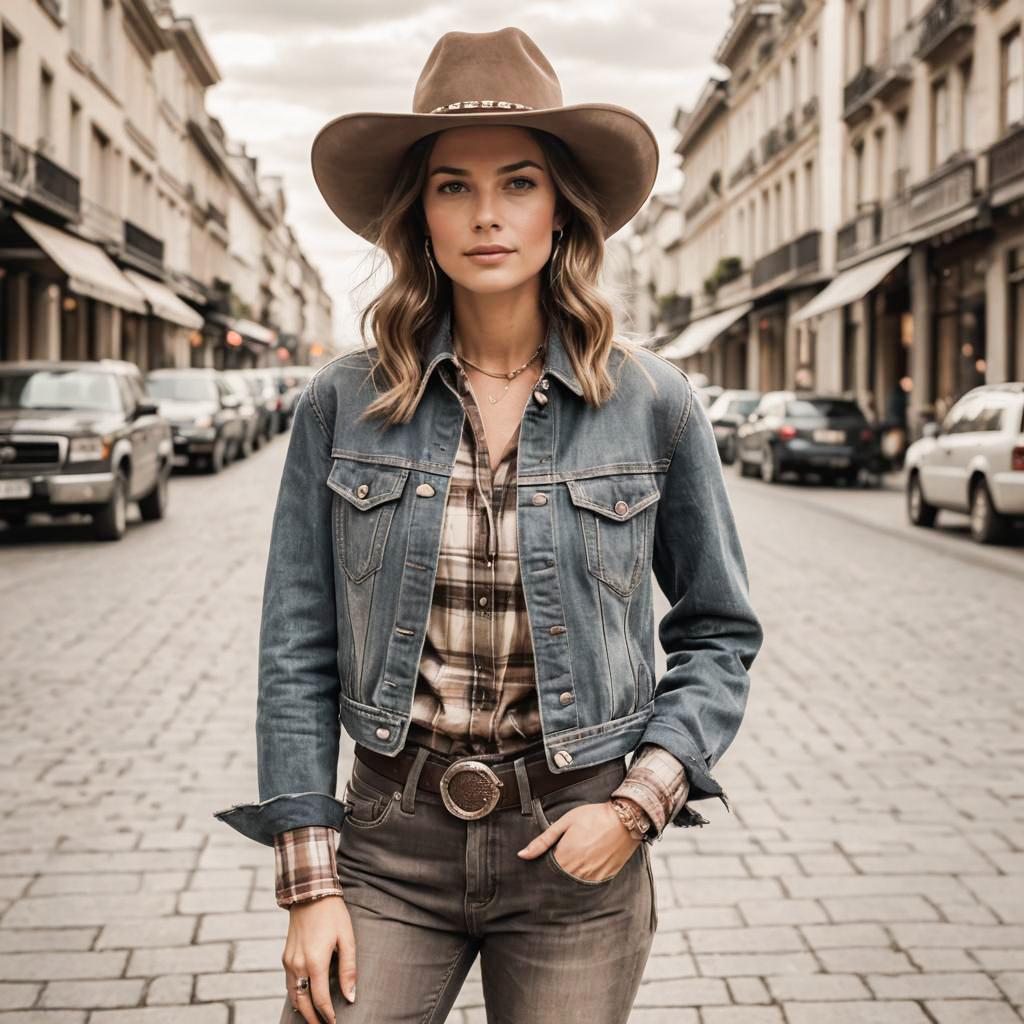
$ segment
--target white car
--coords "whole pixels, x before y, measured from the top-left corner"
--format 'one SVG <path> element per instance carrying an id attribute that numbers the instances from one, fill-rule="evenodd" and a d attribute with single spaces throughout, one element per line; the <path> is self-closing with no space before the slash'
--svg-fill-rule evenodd
<path id="1" fill-rule="evenodd" d="M 969 513 L 971 536 L 980 543 L 994 543 L 1006 539 L 1015 520 L 1024 520 L 1024 382 L 983 385 L 968 392 L 952 407 L 941 425 L 926 424 L 925 435 L 910 446 L 906 453 L 908 517 L 915 526 L 933 527 L 940 508 Z"/>

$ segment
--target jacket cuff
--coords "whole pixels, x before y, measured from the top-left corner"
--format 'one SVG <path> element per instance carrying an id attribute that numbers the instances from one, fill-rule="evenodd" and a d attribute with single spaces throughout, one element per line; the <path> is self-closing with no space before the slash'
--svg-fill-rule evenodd
<path id="1" fill-rule="evenodd" d="M 275 834 L 297 827 L 315 825 L 325 825 L 340 831 L 345 814 L 345 805 L 333 796 L 318 792 L 282 794 L 257 803 L 238 804 L 220 811 L 214 812 L 213 816 L 227 824 L 248 838 L 273 848 Z"/>

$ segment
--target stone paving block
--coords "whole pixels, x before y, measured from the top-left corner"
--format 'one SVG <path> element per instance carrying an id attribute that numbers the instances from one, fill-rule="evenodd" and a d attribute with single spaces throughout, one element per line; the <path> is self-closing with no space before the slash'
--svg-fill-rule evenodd
<path id="1" fill-rule="evenodd" d="M 0 983 L 0 1010 L 9 1010 L 25 1008 L 33 1006 L 40 991 L 41 985 L 10 983 Z"/>
<path id="2" fill-rule="evenodd" d="M 978 969 L 976 963 L 964 950 L 933 948 L 911 948 L 906 951 L 916 967 L 925 972 L 958 971 L 970 971 Z"/>
<path id="3" fill-rule="evenodd" d="M 692 978 L 681 980 L 659 980 L 641 984 L 634 1003 L 635 1007 L 666 1006 L 670 1007 L 699 1006 L 730 1003 L 730 999 L 725 981 L 714 978 Z"/>
<path id="4" fill-rule="evenodd" d="M 865 1024 L 930 1024 L 929 1019 L 919 1005 L 913 1002 L 864 1002 L 784 1003 L 787 1024 Z"/>
<path id="5" fill-rule="evenodd" d="M 728 988 L 734 1002 L 740 1004 L 766 1004 L 772 1002 L 772 998 L 762 979 L 754 977 L 727 978 Z"/>
<path id="6" fill-rule="evenodd" d="M 818 899 L 854 899 L 885 896 L 925 897 L 930 900 L 952 902 L 970 899 L 969 890 L 958 880 L 949 876 L 912 874 L 908 875 L 841 875 L 808 877 L 800 876 L 787 876 L 781 879 L 788 895 L 795 898 Z"/>
<path id="7" fill-rule="evenodd" d="M 659 911 L 658 932 L 673 930 L 685 930 L 693 928 L 729 928 L 742 926 L 743 920 L 735 907 L 673 907 Z"/>
<path id="8" fill-rule="evenodd" d="M 869 974 L 865 980 L 878 999 L 913 999 L 920 1000 L 931 999 L 980 998 L 1000 998 L 1000 994 L 994 983 L 983 973 L 960 973 L 951 972 L 934 974 L 877 975 Z"/>
<path id="9" fill-rule="evenodd" d="M 961 880 L 973 893 L 993 911 L 1001 922 L 1009 924 L 1024 924 L 1024 885 L 1018 876 L 998 876 L 996 877 L 965 877 Z"/>
<path id="10" fill-rule="evenodd" d="M 963 999 L 943 1001 L 926 1001 L 925 1006 L 937 1024 L 1020 1024 L 1021 1018 L 1012 1008 L 1004 1003 Z"/>
<path id="11" fill-rule="evenodd" d="M 732 1007 L 709 1007 L 701 1010 L 702 1024 L 785 1024 L 780 1007 L 770 1006 L 734 1006 Z"/>
<path id="12" fill-rule="evenodd" d="M 196 978 L 195 997 L 201 1001 L 230 1000 L 243 998 L 268 997 L 285 994 L 285 977 L 283 967 L 275 971 L 255 972 L 239 972 L 202 975 Z"/>
<path id="13" fill-rule="evenodd" d="M 904 952 L 883 948 L 855 947 L 853 948 L 835 948 L 818 950 L 817 954 L 825 969 L 832 973 L 848 973 L 865 974 L 870 972 L 879 973 L 901 974 L 915 970 L 914 966 Z"/>
<path id="14" fill-rule="evenodd" d="M 799 868 L 793 855 L 754 854 L 745 856 L 743 860 L 750 874 L 755 877 L 774 877 L 799 873 Z"/>
<path id="15" fill-rule="evenodd" d="M 120 920 L 159 917 L 173 913 L 175 898 L 172 894 L 152 893 L 133 893 L 126 895 L 81 895 L 35 898 L 27 897 L 16 902 L 3 918 L 4 928 L 26 928 L 101 925 Z"/>
<path id="16" fill-rule="evenodd" d="M 700 879 L 697 883 L 680 878 L 673 878 L 672 885 L 677 902 L 682 907 L 711 907 L 734 906 L 744 900 L 781 898 L 784 894 L 778 881 L 774 879 L 762 879 L 740 878 L 724 880 L 716 879 Z"/>
<path id="17" fill-rule="evenodd" d="M 187 886 L 189 878 L 189 872 L 181 871 L 160 871 L 156 872 L 143 872 L 141 891 L 152 892 L 179 892 Z"/>
<path id="18" fill-rule="evenodd" d="M 0 1012 L 0 1024 L 85 1024 L 87 1015 L 85 1011 L 71 1010 L 51 1010 L 30 1009 L 26 1010 L 16 1010 L 9 1012 Z"/>
<path id="19" fill-rule="evenodd" d="M 632 1011 L 626 1024 L 700 1024 L 698 1013 L 697 1009 L 684 1009 L 676 1008 L 654 1009 L 640 1008 Z M 465 1024 L 487 1024 L 485 1015 L 481 1014 L 477 1020 L 467 1020 Z"/>
<path id="20" fill-rule="evenodd" d="M 1016 1005 L 1024 1004 L 1024 971 L 1010 971 L 997 974 L 995 980 L 1001 990 L 1005 993 L 1007 998 Z"/>
<path id="21" fill-rule="evenodd" d="M 135 1006 L 140 1002 L 144 983 L 140 980 L 110 979 L 100 981 L 76 981 L 52 982 L 46 985 L 39 1005 L 46 1008 L 109 1008 Z"/>
<path id="22" fill-rule="evenodd" d="M 207 942 L 222 940 L 264 938 L 279 937 L 283 946 L 287 935 L 288 923 L 287 913 L 279 908 L 273 911 L 256 913 L 252 912 L 241 914 L 215 914 L 202 918 L 198 933 L 197 942 Z"/>
<path id="23" fill-rule="evenodd" d="M 1005 950 L 993 949 L 973 949 L 970 954 L 971 958 L 988 971 L 1024 971 L 1024 949 Z"/>
<path id="24" fill-rule="evenodd" d="M 756 975 L 761 976 L 796 973 L 805 974 L 815 973 L 821 969 L 812 953 L 771 953 L 752 954 L 713 954 L 697 955 L 696 960 L 700 974 L 710 977 L 728 977 L 744 975 Z"/>
<path id="25" fill-rule="evenodd" d="M 881 926 L 873 924 L 855 924 L 829 925 L 806 925 L 799 928 L 810 946 L 815 949 L 821 949 L 863 946 L 889 946 L 891 941 L 887 933 Z"/>
<path id="26" fill-rule="evenodd" d="M 147 1005 L 180 1005 L 190 1003 L 193 989 L 194 981 L 193 977 L 189 975 L 167 975 L 152 978 L 146 991 L 145 1001 Z"/>
<path id="27" fill-rule="evenodd" d="M 29 953 L 9 953 L 0 955 L 0 980 L 21 982 L 28 981 L 46 981 L 74 979 L 116 978 L 122 975 L 127 954 L 123 952 L 49 952 L 37 951 Z"/>
<path id="28" fill-rule="evenodd" d="M 855 869 L 847 857 L 837 853 L 809 853 L 807 854 L 797 854 L 796 859 L 804 872 L 810 876 L 833 875 L 850 875 L 855 874 Z"/>
<path id="29" fill-rule="evenodd" d="M 690 879 L 720 879 L 736 877 L 748 877 L 748 872 L 739 856 L 698 856 L 673 854 L 663 859 L 670 877 L 683 880 Z"/>
<path id="30" fill-rule="evenodd" d="M 278 998 L 236 1000 L 233 1006 L 234 1012 L 231 1024 L 276 1024 L 280 1016 L 285 996 Z M 301 1017 L 296 1017 L 296 1021 L 301 1021 Z"/>
<path id="31" fill-rule="evenodd" d="M 778 1002 L 798 1001 L 803 1002 L 828 1001 L 852 1001 L 872 998 L 872 994 L 861 979 L 855 975 L 829 974 L 774 976 L 765 979 L 774 1000 Z"/>
<path id="32" fill-rule="evenodd" d="M 190 946 L 155 947 L 137 950 L 131 953 L 125 973 L 127 977 L 147 977 L 163 974 L 189 974 L 220 973 L 226 971 L 230 950 L 227 943 L 206 943 Z"/>
<path id="33" fill-rule="evenodd" d="M 254 876 L 252 869 L 235 869 L 233 870 L 202 870 L 193 872 L 187 886 L 189 891 L 218 892 L 236 889 L 251 890 Z"/>
<path id="34" fill-rule="evenodd" d="M 127 1010 L 95 1011 L 89 1018 L 89 1024 L 227 1024 L 229 1017 L 229 1007 L 225 1004 L 209 1004 L 174 1007 L 144 1007 Z M 0 1018 L 0 1024 L 4 1023 Z"/>
<path id="35" fill-rule="evenodd" d="M 807 947 L 796 928 L 778 927 L 748 927 L 735 929 L 691 929 L 686 933 L 690 950 L 695 953 L 749 953 L 801 951 Z"/>
<path id="36" fill-rule="evenodd" d="M 652 955 L 648 958 L 643 975 L 643 980 L 647 981 L 682 978 L 695 976 L 697 972 L 695 963 L 691 955 L 684 953 L 676 953 L 668 955 Z"/>
<path id="37" fill-rule="evenodd" d="M 822 923 L 828 920 L 823 908 L 817 902 L 808 900 L 789 899 L 769 900 L 745 900 L 739 904 L 739 910 L 747 924 L 752 926 L 763 925 L 792 925 Z"/>
<path id="38" fill-rule="evenodd" d="M 972 949 L 1024 949 L 1024 927 L 1003 925 L 985 926 L 957 925 L 942 923 L 918 924 L 892 923 L 888 929 L 899 946 L 906 948 L 920 946 L 933 946 Z"/>
<path id="39" fill-rule="evenodd" d="M 191 915 L 225 913 L 238 913 L 246 910 L 249 903 L 250 893 L 243 889 L 230 889 L 223 892 L 182 892 L 179 896 L 176 909 L 180 914 Z M 268 897 L 268 902 L 272 902 L 272 897 Z"/>
<path id="40" fill-rule="evenodd" d="M 109 925 L 103 928 L 96 942 L 96 950 L 151 947 L 161 947 L 175 945 L 189 945 L 194 939 L 198 919 L 194 917 L 178 915 L 142 921 L 121 922 Z"/>
<path id="41" fill-rule="evenodd" d="M 850 922 L 902 922 L 909 921 L 918 922 L 938 919 L 938 913 L 934 907 L 922 898 L 914 896 L 866 897 L 848 899 L 823 899 L 822 903 L 830 918 L 837 923 Z"/>
<path id="42" fill-rule="evenodd" d="M 11 930 L 0 927 L 0 953 L 11 952 L 27 952 L 33 950 L 53 951 L 62 950 L 87 950 L 91 948 L 98 932 L 98 928 L 38 929 L 25 929 Z"/>

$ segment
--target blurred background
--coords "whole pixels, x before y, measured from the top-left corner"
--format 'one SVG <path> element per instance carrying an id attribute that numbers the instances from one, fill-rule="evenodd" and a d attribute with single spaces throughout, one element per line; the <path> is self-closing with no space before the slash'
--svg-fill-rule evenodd
<path id="1" fill-rule="evenodd" d="M 355 315 L 380 283 L 371 248 L 331 215 L 309 172 L 314 133 L 340 112 L 409 110 L 415 79 L 436 39 L 446 31 L 522 27 L 553 61 L 567 103 L 606 100 L 638 111 L 656 131 L 662 158 L 654 193 L 640 213 L 608 242 L 603 276 L 624 336 L 686 369 L 712 422 L 766 635 L 741 733 L 718 770 L 732 809 L 699 806 L 709 827 L 668 830 L 654 847 L 660 929 L 630 1024 L 1009 1024 L 1024 1005 L 1024 774 L 1021 650 L 1024 558 L 1024 0 L 537 0 L 507 10 L 461 0 L 359 4 L 321 0 L 2 0 L 0 70 L 0 1024 L 251 1024 L 276 1021 L 285 995 L 280 959 L 288 916 L 274 905 L 274 854 L 216 823 L 212 811 L 256 799 L 254 724 L 259 614 L 270 527 L 295 402 L 315 368 L 360 344 Z M 450 1019 L 465 1024 L 486 1020 L 475 968 Z M 346 778 L 352 747 L 344 737 L 339 777 Z"/>

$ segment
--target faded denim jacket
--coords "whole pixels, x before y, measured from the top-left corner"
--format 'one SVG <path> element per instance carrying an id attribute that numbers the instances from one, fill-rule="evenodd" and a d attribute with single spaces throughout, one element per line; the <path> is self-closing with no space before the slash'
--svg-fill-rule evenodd
<path id="1" fill-rule="evenodd" d="M 738 732 L 749 688 L 748 671 L 762 642 L 761 626 L 749 602 L 746 569 L 710 423 L 685 373 L 644 348 L 636 352 L 657 387 L 620 351 L 613 351 L 608 367 L 617 389 L 599 410 L 587 405 L 558 330 L 551 326 L 543 375 L 522 413 L 518 453 L 517 516 L 520 568 L 532 638 L 544 745 L 549 769 L 558 774 L 620 757 L 648 742 L 663 746 L 685 766 L 692 800 L 725 795 L 710 771 Z M 346 806 L 335 796 L 341 727 L 363 746 L 394 757 L 405 743 L 436 572 L 447 490 L 466 412 L 437 369 L 453 354 L 450 313 L 423 349 L 422 376 L 411 421 L 384 429 L 378 419 L 359 422 L 359 414 L 377 393 L 369 376 L 377 349 L 345 354 L 314 373 L 297 402 L 273 522 L 262 609 L 256 730 L 259 800 L 216 811 L 214 816 L 261 844 L 272 846 L 275 832 L 316 823 L 340 829 Z M 668 669 L 656 680 L 651 571 L 671 605 L 658 627 Z M 705 821 L 686 805 L 671 822 L 681 826 Z"/>

